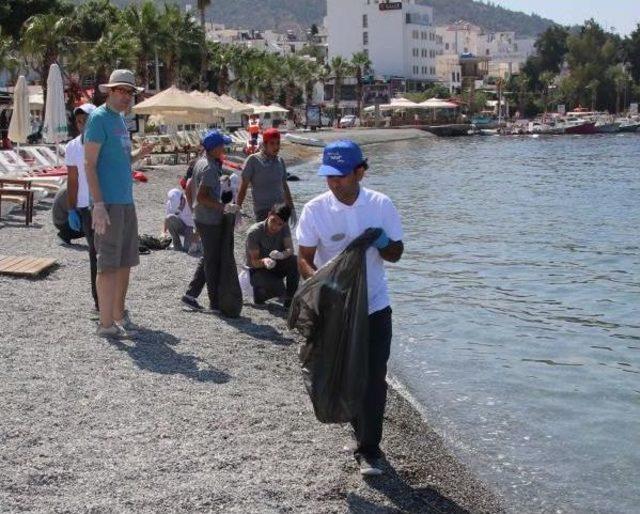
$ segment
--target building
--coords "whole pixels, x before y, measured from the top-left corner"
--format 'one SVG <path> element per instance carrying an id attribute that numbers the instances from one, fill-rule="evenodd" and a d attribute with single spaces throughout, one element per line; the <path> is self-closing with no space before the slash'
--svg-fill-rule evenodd
<path id="1" fill-rule="evenodd" d="M 433 9 L 414 0 L 393 1 L 385 0 L 327 0 L 327 15 L 325 19 L 329 60 L 338 55 L 350 60 L 354 53 L 365 52 L 371 61 L 376 76 L 383 76 L 387 78 L 398 77 L 406 79 L 407 89 L 418 90 L 437 80 L 436 59 L 442 51 L 441 40 L 436 33 L 433 23 Z"/>
<path id="2" fill-rule="evenodd" d="M 270 30 L 260 31 L 256 30 L 230 29 L 220 24 L 206 23 L 206 36 L 208 40 L 222 44 L 241 46 L 249 48 L 253 48 L 270 53 L 286 56 L 297 54 L 308 44 L 306 40 L 291 30 L 283 33 Z"/>
<path id="3" fill-rule="evenodd" d="M 505 78 L 509 75 L 518 73 L 528 58 L 535 53 L 535 40 L 528 38 L 518 38 L 515 32 L 510 31 L 500 32 L 486 32 L 479 26 L 464 21 L 460 21 L 449 25 L 436 27 L 436 32 L 443 40 L 443 56 L 459 56 L 463 54 L 470 54 L 488 59 L 488 75 L 494 77 Z M 443 58 L 439 60 L 437 68 L 439 78 L 446 84 L 450 84 L 451 68 L 452 59 Z"/>

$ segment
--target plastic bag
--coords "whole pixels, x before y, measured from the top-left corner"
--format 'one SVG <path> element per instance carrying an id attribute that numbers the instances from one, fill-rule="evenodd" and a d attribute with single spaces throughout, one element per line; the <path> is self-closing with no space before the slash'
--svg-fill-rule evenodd
<path id="1" fill-rule="evenodd" d="M 228 317 L 235 318 L 239 317 L 242 309 L 243 301 L 242 291 L 240 286 L 234 253 L 234 240 L 235 214 L 224 214 L 222 222 L 221 253 L 220 277 L 218 293 L 219 297 L 219 307 L 222 314 Z"/>
<path id="2" fill-rule="evenodd" d="M 243 295 L 245 297 L 251 302 L 254 303 L 254 294 L 253 287 L 251 284 L 250 271 L 247 269 L 243 269 L 239 274 L 238 278 Z"/>
<path id="3" fill-rule="evenodd" d="M 321 269 L 300 287 L 293 300 L 288 321 L 289 328 L 295 328 L 307 339 L 300 352 L 304 383 L 312 401 L 317 419 L 324 423 L 345 423 L 355 419 L 360 410 L 368 379 L 369 339 L 368 301 L 366 271 L 366 251 L 380 233 L 379 228 L 367 232 L 355 240 L 338 256 Z"/>

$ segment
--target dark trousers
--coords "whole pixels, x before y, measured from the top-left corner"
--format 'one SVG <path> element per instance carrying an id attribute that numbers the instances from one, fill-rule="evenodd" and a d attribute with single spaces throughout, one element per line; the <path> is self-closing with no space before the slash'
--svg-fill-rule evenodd
<path id="1" fill-rule="evenodd" d="M 260 222 L 265 221 L 268 217 L 271 210 L 270 207 L 269 209 L 265 209 L 254 211 L 255 217 L 257 222 Z"/>
<path id="2" fill-rule="evenodd" d="M 73 240 L 82 238 L 86 235 L 82 232 L 79 232 L 72 229 L 67 221 L 62 225 L 55 225 L 58 230 L 58 237 L 67 243 L 69 243 Z"/>
<path id="3" fill-rule="evenodd" d="M 193 278 L 188 288 L 187 295 L 196 298 L 200 295 L 206 283 L 210 306 L 210 308 L 218 308 L 218 292 L 220 277 L 222 227 L 219 225 L 207 225 L 196 222 L 196 226 L 201 238 L 203 249 L 203 256 L 199 263 Z"/>
<path id="4" fill-rule="evenodd" d="M 281 296 L 286 293 L 286 299 L 292 299 L 298 288 L 299 282 L 299 274 L 296 256 L 292 256 L 284 260 L 277 261 L 276 267 L 272 270 L 262 269 L 252 269 L 250 272 L 251 281 L 254 291 L 254 299 L 256 303 L 263 303 L 269 299 Z M 283 279 L 286 279 L 286 290 L 283 284 Z"/>
<path id="5" fill-rule="evenodd" d="M 96 310 L 99 310 L 96 284 L 97 270 L 97 254 L 94 241 L 94 234 L 92 226 L 91 210 L 87 208 L 79 209 L 82 223 L 82 226 L 89 249 L 92 297 L 93 297 Z"/>
<path id="6" fill-rule="evenodd" d="M 356 458 L 361 457 L 377 458 L 382 455 L 379 447 L 382 437 L 383 420 L 387 394 L 386 376 L 392 336 L 392 308 L 387 308 L 369 315 L 369 337 L 370 341 L 369 352 L 369 379 L 361 411 L 359 415 L 352 423 L 357 443 L 355 454 Z"/>

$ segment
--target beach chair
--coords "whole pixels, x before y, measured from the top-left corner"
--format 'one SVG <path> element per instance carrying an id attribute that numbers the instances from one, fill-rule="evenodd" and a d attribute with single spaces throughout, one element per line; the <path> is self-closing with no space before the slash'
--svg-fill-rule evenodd
<path id="1" fill-rule="evenodd" d="M 0 151 L 0 166 L 5 169 L 8 173 L 13 174 L 19 174 L 31 171 L 32 167 L 28 164 L 14 152 L 9 150 Z"/>
<path id="2" fill-rule="evenodd" d="M 18 152 L 25 162 L 31 161 L 36 166 L 40 169 L 44 170 L 51 169 L 54 167 L 44 155 L 40 153 L 37 149 L 30 147 L 21 147 Z"/>
<path id="3" fill-rule="evenodd" d="M 63 164 L 64 159 L 60 156 L 56 156 L 56 153 L 50 148 L 46 146 L 41 145 L 30 147 L 37 151 L 46 158 L 49 163 L 54 167 L 57 165 L 60 166 Z"/>

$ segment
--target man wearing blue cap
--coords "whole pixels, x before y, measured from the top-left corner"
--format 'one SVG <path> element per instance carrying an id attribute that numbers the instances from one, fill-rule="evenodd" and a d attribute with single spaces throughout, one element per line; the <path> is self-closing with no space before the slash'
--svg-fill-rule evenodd
<path id="1" fill-rule="evenodd" d="M 297 238 L 299 242 L 299 268 L 303 278 L 308 279 L 320 268 L 340 253 L 355 239 L 371 228 L 382 228 L 382 233 L 366 253 L 370 335 L 369 380 L 360 413 L 352 422 L 357 444 L 355 456 L 360 466 L 361 475 L 382 475 L 380 444 L 387 389 L 386 376 L 392 333 L 392 314 L 383 261 L 398 262 L 404 251 L 402 226 L 398 212 L 388 196 L 360 186 L 368 165 L 357 143 L 350 141 L 338 141 L 327 145 L 324 151 L 323 163 L 317 174 L 326 178 L 329 191 L 313 199 L 304 207 L 297 229 Z"/>
<path id="2" fill-rule="evenodd" d="M 202 307 L 197 300 L 206 283 L 210 307 L 213 311 L 218 309 L 218 296 L 219 274 L 221 259 L 221 242 L 223 213 L 228 212 L 236 213 L 238 209 L 237 205 L 231 204 L 225 205 L 221 200 L 221 188 L 220 179 L 222 175 L 222 159 L 224 154 L 225 146 L 231 143 L 231 139 L 217 130 L 212 130 L 201 140 L 205 152 L 193 166 L 193 186 L 195 193 L 193 215 L 197 229 L 203 245 L 203 255 L 186 293 L 181 300 L 189 308 L 202 311 Z"/>

